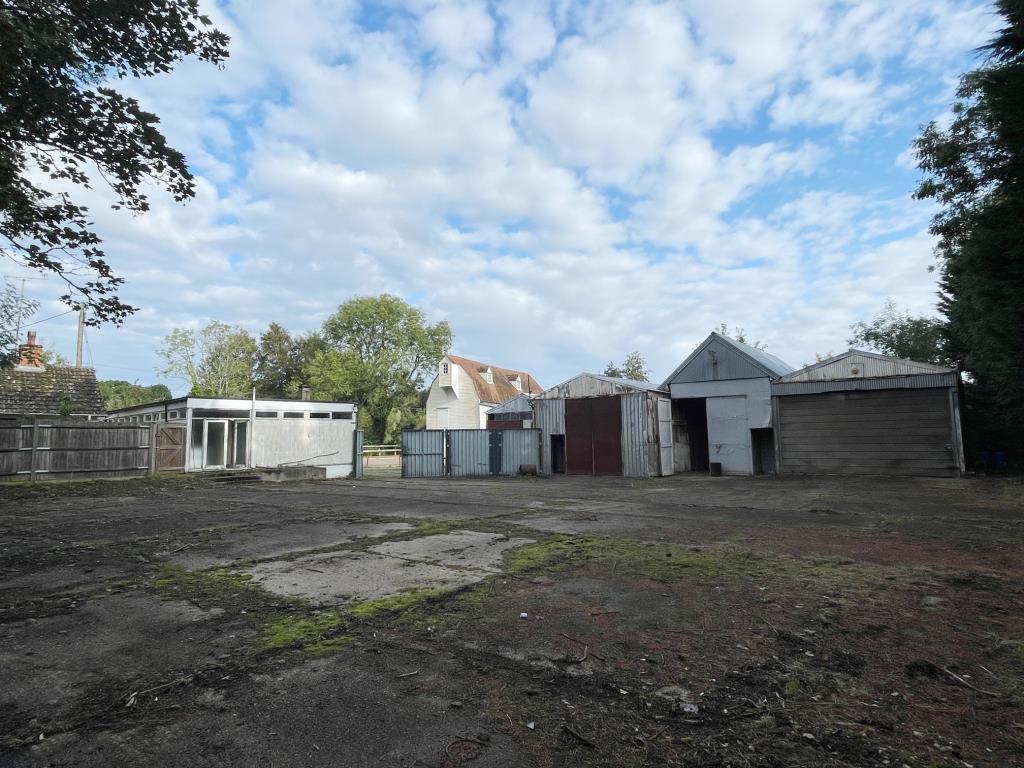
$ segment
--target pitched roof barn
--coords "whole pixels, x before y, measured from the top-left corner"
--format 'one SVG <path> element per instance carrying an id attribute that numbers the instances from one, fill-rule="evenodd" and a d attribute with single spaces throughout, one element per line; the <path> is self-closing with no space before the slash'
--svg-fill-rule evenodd
<path id="1" fill-rule="evenodd" d="M 673 383 L 679 384 L 709 381 L 763 378 L 777 378 L 793 371 L 793 367 L 774 355 L 713 331 L 673 372 L 660 387 L 667 390 Z"/>

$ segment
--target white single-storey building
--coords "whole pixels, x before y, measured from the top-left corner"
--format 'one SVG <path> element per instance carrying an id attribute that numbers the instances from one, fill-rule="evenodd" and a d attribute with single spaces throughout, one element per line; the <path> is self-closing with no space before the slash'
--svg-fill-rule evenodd
<path id="1" fill-rule="evenodd" d="M 164 424 L 181 430 L 167 430 L 165 445 L 171 445 L 180 434 L 180 458 L 173 456 L 163 463 L 163 468 L 182 468 L 186 471 L 222 470 L 236 468 L 275 468 L 289 466 L 315 466 L 325 468 L 327 477 L 342 477 L 353 473 L 357 406 L 350 403 L 276 399 L 212 398 L 188 396 L 169 400 L 119 409 L 109 413 L 108 420 L 146 424 Z"/>

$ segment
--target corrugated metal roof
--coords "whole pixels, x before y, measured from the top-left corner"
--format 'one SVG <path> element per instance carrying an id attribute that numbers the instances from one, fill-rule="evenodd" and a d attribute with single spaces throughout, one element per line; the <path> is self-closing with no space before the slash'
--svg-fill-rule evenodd
<path id="1" fill-rule="evenodd" d="M 531 397 L 525 394 L 521 394 L 516 397 L 502 404 L 493 407 L 487 410 L 487 414 L 498 414 L 527 412 L 531 410 Z"/>
<path id="2" fill-rule="evenodd" d="M 838 391 L 855 391 L 901 389 L 949 388 L 957 386 L 957 374 L 953 372 L 892 376 L 870 378 L 853 378 L 830 380 L 789 381 L 783 380 L 771 382 L 772 396 L 799 395 Z"/>
<path id="3" fill-rule="evenodd" d="M 689 383 L 703 381 L 757 378 L 777 378 L 794 370 L 792 366 L 774 355 L 713 331 L 673 372 L 662 385 L 660 389 L 668 389 L 672 383 Z"/>
<path id="4" fill-rule="evenodd" d="M 955 372 L 949 367 L 904 359 L 873 352 L 851 349 L 844 353 L 822 360 L 781 377 L 779 381 L 830 381 L 854 378 L 874 378 L 886 376 L 900 376 L 930 374 L 941 374 Z"/>
<path id="5" fill-rule="evenodd" d="M 581 373 L 545 391 L 539 397 L 548 399 L 555 398 L 566 398 L 591 397 L 622 394 L 626 392 L 645 392 L 649 391 L 667 392 L 650 383 L 589 373 Z"/>

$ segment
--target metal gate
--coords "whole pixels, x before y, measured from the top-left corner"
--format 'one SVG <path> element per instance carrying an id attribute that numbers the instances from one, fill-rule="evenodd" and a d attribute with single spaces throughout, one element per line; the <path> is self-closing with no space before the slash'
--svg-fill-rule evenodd
<path id="1" fill-rule="evenodd" d="M 448 475 L 455 477 L 472 477 L 517 474 L 522 465 L 538 466 L 540 457 L 540 430 L 411 430 L 402 432 L 402 477 L 437 477 Z"/>
<path id="2" fill-rule="evenodd" d="M 185 427 L 176 425 L 166 425 L 162 424 L 157 427 L 156 440 L 156 471 L 184 471 L 186 455 Z"/>
<path id="3" fill-rule="evenodd" d="M 408 430 L 402 432 L 402 477 L 439 477 L 445 475 L 445 446 L 446 430 Z"/>

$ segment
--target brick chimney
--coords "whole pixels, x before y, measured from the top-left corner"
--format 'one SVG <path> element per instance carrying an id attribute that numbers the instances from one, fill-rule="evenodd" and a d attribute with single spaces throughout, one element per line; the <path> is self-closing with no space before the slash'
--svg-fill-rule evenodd
<path id="1" fill-rule="evenodd" d="M 43 359 L 43 347 L 36 343 L 36 331 L 29 331 L 27 334 L 27 341 L 19 346 L 19 354 L 20 356 L 18 368 L 22 370 L 44 370 Z"/>

